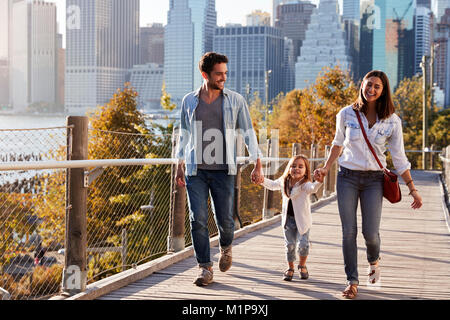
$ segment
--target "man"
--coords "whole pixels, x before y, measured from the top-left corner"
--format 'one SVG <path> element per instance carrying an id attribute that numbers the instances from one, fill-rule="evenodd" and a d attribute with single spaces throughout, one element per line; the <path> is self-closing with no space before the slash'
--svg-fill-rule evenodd
<path id="1" fill-rule="evenodd" d="M 219 233 L 220 253 L 219 268 L 223 273 L 230 268 L 232 263 L 232 243 L 234 235 L 234 220 L 233 216 L 234 186 L 237 172 L 236 155 L 236 138 L 238 134 L 242 135 L 250 156 L 250 160 L 256 162 L 251 178 L 253 183 L 261 183 L 264 179 L 260 159 L 261 155 L 245 99 L 239 94 L 223 87 L 227 79 L 227 57 L 210 51 L 202 57 L 199 63 L 199 68 L 204 80 L 202 86 L 197 90 L 188 94 L 183 98 L 181 106 L 180 129 L 180 140 L 178 146 L 177 157 L 179 161 L 177 169 L 176 181 L 179 186 L 187 188 L 190 213 L 191 232 L 195 255 L 199 266 L 199 274 L 194 283 L 199 286 L 209 285 L 213 279 L 213 271 L 210 256 L 209 234 L 207 225 L 208 215 L 208 197 L 211 193 L 214 212 Z"/>

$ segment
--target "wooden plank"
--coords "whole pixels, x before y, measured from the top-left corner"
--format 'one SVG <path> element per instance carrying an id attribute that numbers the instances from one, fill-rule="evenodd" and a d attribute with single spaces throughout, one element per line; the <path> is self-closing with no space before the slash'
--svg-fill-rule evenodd
<path id="1" fill-rule="evenodd" d="M 313 227 L 311 231 L 312 246 L 307 263 L 310 274 L 309 280 L 300 280 L 297 271 L 292 282 L 282 281 L 283 271 L 287 268 L 282 230 L 279 223 L 242 236 L 234 241 L 233 250 L 233 267 L 224 274 L 217 269 L 219 254 L 217 247 L 211 248 L 211 255 L 214 262 L 214 282 L 206 287 L 196 287 L 192 282 L 198 271 L 194 257 L 189 257 L 184 260 L 156 272 L 150 276 L 101 297 L 99 299 L 110 300 L 127 299 L 131 300 L 162 299 L 167 300 L 190 299 L 227 300 L 246 299 L 255 300 L 300 299 L 304 300 L 315 299 L 342 299 L 341 292 L 345 285 L 345 278 L 341 243 L 342 239 L 340 220 L 336 202 L 332 202 L 327 205 L 316 209 L 313 214 Z M 449 234 L 443 214 L 437 174 L 432 172 L 423 173 L 412 172 L 425 202 L 422 210 L 413 212 L 410 208 L 411 199 L 406 199 L 399 204 L 393 205 L 385 202 L 380 232 L 381 240 L 381 261 L 382 273 L 381 284 L 379 288 L 367 286 L 365 276 L 367 267 L 365 242 L 361 232 L 361 217 L 358 211 L 358 267 L 360 282 L 358 299 L 388 300 L 409 299 L 450 299 L 450 243 L 448 239 Z M 406 187 L 402 184 L 402 192 L 406 194 Z"/>

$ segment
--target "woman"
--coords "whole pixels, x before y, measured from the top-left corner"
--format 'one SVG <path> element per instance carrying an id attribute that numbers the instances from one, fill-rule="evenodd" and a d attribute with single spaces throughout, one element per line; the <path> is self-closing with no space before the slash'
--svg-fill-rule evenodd
<path id="1" fill-rule="evenodd" d="M 410 164 L 405 154 L 403 139 L 401 120 L 395 113 L 390 91 L 389 81 L 385 73 L 381 71 L 371 71 L 363 79 L 358 98 L 355 103 L 340 110 L 336 118 L 336 131 L 330 154 L 323 168 L 317 169 L 315 173 L 325 176 L 336 159 L 339 157 L 339 171 L 337 181 L 337 193 L 338 207 L 342 225 L 343 239 L 343 252 L 347 282 L 347 286 L 342 294 L 346 298 L 352 299 L 356 297 L 359 283 L 357 265 L 357 220 L 356 216 L 358 199 L 361 203 L 362 229 L 367 249 L 367 257 L 369 264 L 369 282 L 373 284 L 379 282 L 380 276 L 379 256 L 380 248 L 380 239 L 379 232 L 383 195 L 383 173 L 369 149 L 361 131 L 356 112 L 359 112 L 368 138 L 382 164 L 386 168 L 386 145 L 391 154 L 394 166 L 405 182 L 409 189 L 409 193 L 413 198 L 412 209 L 419 209 L 422 205 L 422 200 L 415 186 L 410 173 Z"/>

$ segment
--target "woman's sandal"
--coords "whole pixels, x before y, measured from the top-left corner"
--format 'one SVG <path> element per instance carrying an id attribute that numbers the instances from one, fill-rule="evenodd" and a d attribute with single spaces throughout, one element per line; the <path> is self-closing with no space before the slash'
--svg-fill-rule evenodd
<path id="1" fill-rule="evenodd" d="M 302 266 L 298 265 L 298 269 L 300 273 L 300 278 L 304 280 L 308 279 L 309 277 L 309 273 L 307 268 L 305 264 L 305 266 Z M 307 272 L 302 272 L 303 269 L 307 270 L 305 271 Z"/>
<path id="2" fill-rule="evenodd" d="M 291 281 L 293 278 L 294 273 L 294 269 L 288 268 L 290 269 L 287 269 L 284 273 L 284 275 L 283 280 L 287 281 Z"/>
<path id="3" fill-rule="evenodd" d="M 348 299 L 354 299 L 357 295 L 358 291 L 357 286 L 356 284 L 351 284 L 346 287 L 346 289 L 342 292 L 342 296 Z"/>
<path id="4" fill-rule="evenodd" d="M 378 263 L 375 265 L 369 265 L 368 270 L 368 282 L 371 284 L 375 284 L 379 282 L 380 278 L 380 267 Z"/>

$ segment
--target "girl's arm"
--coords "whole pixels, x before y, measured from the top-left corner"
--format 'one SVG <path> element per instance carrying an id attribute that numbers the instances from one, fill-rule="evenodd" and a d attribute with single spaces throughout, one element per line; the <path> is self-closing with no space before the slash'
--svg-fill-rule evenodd
<path id="1" fill-rule="evenodd" d="M 323 183 L 319 182 L 315 181 L 317 182 L 307 182 L 302 185 L 298 188 L 294 188 L 292 194 L 291 192 L 290 198 L 293 199 L 297 197 L 303 192 L 304 192 L 308 194 L 316 193 L 322 184 Z"/>
<path id="2" fill-rule="evenodd" d="M 281 189 L 281 178 L 277 179 L 278 180 L 273 180 L 266 178 L 264 178 L 264 182 L 260 185 L 262 185 L 266 188 L 272 191 L 282 190 Z"/>

